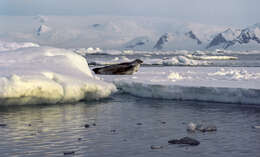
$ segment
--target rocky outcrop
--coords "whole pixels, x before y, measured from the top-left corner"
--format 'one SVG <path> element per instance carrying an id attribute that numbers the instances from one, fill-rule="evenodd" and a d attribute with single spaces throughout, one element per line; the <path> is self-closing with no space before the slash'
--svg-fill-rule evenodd
<path id="1" fill-rule="evenodd" d="M 235 43 L 234 41 L 230 41 L 224 38 L 221 32 L 220 34 L 219 34 L 213 38 L 213 39 L 208 45 L 206 48 L 208 49 L 209 48 L 223 44 L 223 48 L 225 49 L 235 44 Z"/>
<path id="2" fill-rule="evenodd" d="M 258 44 L 260 44 L 260 40 L 259 33 L 257 34 L 260 30 L 259 26 L 257 24 L 242 30 L 233 31 L 230 29 L 228 29 L 225 31 L 216 35 L 211 41 L 206 48 L 208 49 L 209 48 L 217 46 L 222 46 L 220 47 L 226 49 L 236 44 L 247 44 L 251 41 L 255 41 Z"/>
<path id="3" fill-rule="evenodd" d="M 256 42 L 260 44 L 260 40 L 253 31 L 249 31 L 251 30 L 247 28 L 247 29 L 242 30 L 240 35 L 238 37 L 236 41 L 240 43 L 241 44 L 246 44 L 250 42 L 250 40 L 256 41 Z"/>
<path id="4" fill-rule="evenodd" d="M 39 37 L 42 33 L 44 33 L 48 32 L 52 29 L 50 28 L 49 27 L 45 25 L 41 25 L 37 30 L 36 33 Z"/>
<path id="5" fill-rule="evenodd" d="M 189 137 L 184 137 L 180 139 L 174 139 L 167 142 L 170 144 L 182 144 L 193 145 L 196 146 L 194 145 L 198 145 L 201 143 L 197 140 Z"/>
<path id="6" fill-rule="evenodd" d="M 134 38 L 135 39 L 129 41 L 125 44 L 124 44 L 123 48 L 130 49 L 144 49 L 149 48 L 149 45 L 150 47 L 152 43 L 150 39 L 148 38 L 150 37 L 142 36 L 144 37 L 140 37 Z"/>
<path id="7" fill-rule="evenodd" d="M 167 33 L 163 35 L 162 35 L 157 42 L 153 48 L 159 50 L 161 50 L 165 44 L 169 41 L 170 35 L 171 34 Z"/>
<path id="8" fill-rule="evenodd" d="M 198 45 L 202 44 L 201 40 L 198 38 L 197 37 L 193 32 L 194 31 L 190 31 L 184 34 L 192 39 L 196 40 L 196 41 Z"/>
<path id="9" fill-rule="evenodd" d="M 139 41 L 141 42 L 138 42 L 132 45 L 126 46 L 126 48 L 131 48 L 131 49 L 136 47 L 139 46 L 145 45 L 145 42 Z"/>
<path id="10" fill-rule="evenodd" d="M 92 27 L 96 28 L 102 25 L 100 24 L 93 24 Z"/>

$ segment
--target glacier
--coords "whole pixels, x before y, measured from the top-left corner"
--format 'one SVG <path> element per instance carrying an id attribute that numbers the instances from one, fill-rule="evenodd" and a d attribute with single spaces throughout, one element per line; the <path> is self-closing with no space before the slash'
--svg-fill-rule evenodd
<path id="1" fill-rule="evenodd" d="M 92 75 L 91 71 L 85 58 L 69 50 L 50 47 L 42 47 L 19 48 L 14 51 L 12 46 L 9 50 L 5 49 L 5 51 L 0 51 L 0 105 L 13 105 L 36 104 L 50 104 L 74 102 L 82 100 L 96 100 L 101 98 L 105 98 L 117 91 L 116 87 L 111 83 L 107 83 Z M 23 47 L 23 45 L 19 46 Z"/>

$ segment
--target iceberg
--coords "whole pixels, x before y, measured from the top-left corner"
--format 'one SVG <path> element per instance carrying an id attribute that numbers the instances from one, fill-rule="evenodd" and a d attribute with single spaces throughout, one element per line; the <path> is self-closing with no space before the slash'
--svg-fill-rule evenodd
<path id="1" fill-rule="evenodd" d="M 94 100 L 107 97 L 116 91 L 116 87 L 111 83 L 107 83 L 98 79 L 97 77 L 93 76 L 85 58 L 69 50 L 47 47 L 35 47 L 33 48 L 26 48 L 13 51 L 4 51 L 0 53 L 0 105 L 13 105 L 36 104 L 44 104 L 67 103 L 83 100 Z"/>

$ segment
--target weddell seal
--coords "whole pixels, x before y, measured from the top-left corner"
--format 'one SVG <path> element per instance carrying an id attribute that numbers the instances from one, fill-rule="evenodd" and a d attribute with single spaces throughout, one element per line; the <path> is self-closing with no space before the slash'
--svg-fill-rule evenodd
<path id="1" fill-rule="evenodd" d="M 92 69 L 95 73 L 95 74 L 112 75 L 131 75 L 135 72 L 137 72 L 140 66 L 143 62 L 142 60 L 138 59 L 135 60 L 131 62 L 126 62 L 118 64 L 108 66 L 97 68 Z"/>

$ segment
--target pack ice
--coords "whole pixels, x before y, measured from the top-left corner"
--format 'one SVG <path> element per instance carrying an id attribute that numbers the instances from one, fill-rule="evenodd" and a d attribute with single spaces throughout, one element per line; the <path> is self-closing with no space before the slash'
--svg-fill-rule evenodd
<path id="1" fill-rule="evenodd" d="M 0 105 L 11 105 L 34 104 L 44 104 L 67 103 L 82 100 L 88 100 L 104 98 L 116 91 L 116 87 L 113 84 L 104 82 L 99 80 L 93 76 L 88 66 L 86 59 L 79 55 L 68 50 L 48 47 L 34 47 L 14 50 L 13 46 L 10 51 L 7 50 L 0 52 Z"/>

